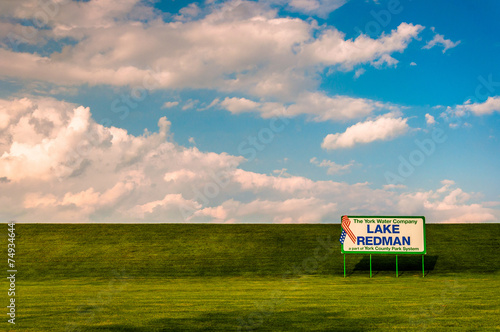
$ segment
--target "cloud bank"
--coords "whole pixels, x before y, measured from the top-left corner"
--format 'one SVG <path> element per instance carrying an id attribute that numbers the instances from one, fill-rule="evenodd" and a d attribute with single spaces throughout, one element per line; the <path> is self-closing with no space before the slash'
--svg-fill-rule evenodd
<path id="1" fill-rule="evenodd" d="M 335 222 L 338 215 L 344 213 L 382 214 L 386 213 L 423 214 L 431 221 L 493 221 L 496 217 L 494 209 L 472 202 L 475 196 L 464 192 L 451 181 L 443 182 L 443 187 L 434 191 L 397 193 L 389 188 L 371 188 L 368 183 L 349 183 L 330 181 L 316 181 L 300 176 L 281 177 L 246 171 L 242 167 L 245 158 L 221 153 L 203 152 L 194 147 L 183 147 L 174 141 L 170 132 L 171 123 L 164 117 L 158 119 L 158 131 L 135 136 L 122 129 L 102 126 L 93 120 L 89 108 L 48 97 L 31 97 L 19 99 L 0 99 L 0 117 L 2 121 L 0 149 L 0 202 L 3 207 L 0 217 L 25 222 L 300 222 L 308 223 Z M 342 165 L 326 160 L 311 160 L 320 167 L 326 167 L 332 174 L 349 170 L 353 164 Z M 404 123 L 404 119 L 390 118 L 398 123 Z"/>
<path id="2" fill-rule="evenodd" d="M 0 75 L 20 81 L 32 81 L 69 87 L 105 85 L 151 91 L 162 89 L 209 89 L 225 93 L 238 94 L 241 102 L 243 98 L 263 104 L 257 111 L 266 116 L 276 111 L 272 104 L 276 102 L 292 106 L 289 110 L 291 114 L 307 114 L 315 121 L 321 121 L 365 115 L 374 109 L 375 101 L 345 96 L 329 96 L 315 91 L 319 85 L 318 74 L 327 68 L 332 71 L 345 71 L 364 64 L 379 68 L 384 64 L 391 66 L 398 62 L 393 55 L 404 51 L 425 27 L 403 22 L 395 29 L 374 39 L 362 34 L 354 39 L 347 39 L 344 33 L 332 27 L 321 26 L 315 21 L 289 17 L 280 17 L 272 5 L 273 1 L 242 1 L 238 0 L 209 4 L 202 10 L 188 5 L 178 16 L 159 13 L 143 2 L 131 0 L 115 3 L 103 0 L 96 0 L 88 2 L 63 2 L 46 11 L 35 1 L 25 1 L 20 5 L 2 4 L 4 16 L 0 15 L 0 37 L 2 41 Z M 288 8 L 311 14 L 329 13 L 342 5 L 344 1 L 301 0 L 288 3 Z M 15 20 L 30 20 L 41 25 L 40 29 L 32 31 Z M 234 107 L 234 100 L 225 100 L 231 112 L 249 111 L 248 108 Z M 27 44 L 37 45 L 38 51 L 20 51 Z M 58 43 L 62 46 L 60 50 L 50 48 L 50 43 Z M 48 18 L 43 21 L 37 20 L 41 13 Z"/>

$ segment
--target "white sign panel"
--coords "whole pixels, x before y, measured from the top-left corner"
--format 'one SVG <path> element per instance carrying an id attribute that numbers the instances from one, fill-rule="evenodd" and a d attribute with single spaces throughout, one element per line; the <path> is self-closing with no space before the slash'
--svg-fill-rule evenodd
<path id="1" fill-rule="evenodd" d="M 341 220 L 342 230 L 340 241 L 342 244 L 342 253 L 372 253 L 395 254 L 426 254 L 425 229 L 425 217 L 421 216 L 343 216 Z"/>

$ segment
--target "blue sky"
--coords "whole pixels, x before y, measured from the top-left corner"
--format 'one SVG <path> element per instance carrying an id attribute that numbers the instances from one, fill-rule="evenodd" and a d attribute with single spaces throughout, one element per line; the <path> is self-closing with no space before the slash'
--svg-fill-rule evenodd
<path id="1" fill-rule="evenodd" d="M 442 1 L 325 1 L 321 0 L 199 1 L 50 1 L 45 5 L 29 0 L 1 4 L 0 125 L 0 217 L 29 222 L 337 222 L 342 214 L 426 215 L 428 222 L 498 222 L 500 201 L 498 172 L 500 123 L 499 2 L 459 1 L 452 6 Z"/>

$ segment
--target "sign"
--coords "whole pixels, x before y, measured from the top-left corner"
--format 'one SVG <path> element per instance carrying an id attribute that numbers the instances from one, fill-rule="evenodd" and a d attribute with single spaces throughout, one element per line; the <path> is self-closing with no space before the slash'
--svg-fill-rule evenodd
<path id="1" fill-rule="evenodd" d="M 341 220 L 342 232 L 340 239 L 342 253 L 370 254 L 374 253 L 385 254 L 426 254 L 425 227 L 425 217 L 419 216 L 343 216 Z"/>

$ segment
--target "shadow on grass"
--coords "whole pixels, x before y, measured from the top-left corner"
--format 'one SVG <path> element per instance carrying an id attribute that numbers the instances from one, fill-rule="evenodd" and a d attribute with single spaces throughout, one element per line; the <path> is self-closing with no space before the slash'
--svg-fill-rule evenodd
<path id="1" fill-rule="evenodd" d="M 306 331 L 310 330 L 317 331 L 353 331 L 360 332 L 373 330 L 373 328 L 387 325 L 387 318 L 349 318 L 347 313 L 333 312 L 316 308 L 303 311 L 258 312 L 248 313 L 236 311 L 230 312 L 213 312 L 207 313 L 193 312 L 192 317 L 178 318 L 162 318 L 149 321 L 146 326 L 127 326 L 123 325 L 93 326 L 82 328 L 78 331 L 136 332 L 141 331 L 149 332 L 184 331 Z M 389 317 L 393 320 L 398 321 L 402 318 Z"/>
<path id="2" fill-rule="evenodd" d="M 422 271 L 422 259 L 421 255 L 398 255 L 398 267 L 399 275 L 402 275 L 406 272 Z M 392 271 L 396 272 L 396 259 L 395 255 L 372 255 L 372 271 L 374 275 L 380 272 Z M 370 270 L 370 260 L 369 255 L 364 255 L 360 261 L 356 264 L 354 268 L 349 274 L 350 275 L 356 272 L 364 272 Z M 435 255 L 433 256 L 429 255 L 425 255 L 424 261 L 425 275 L 426 275 L 433 271 L 436 265 L 439 256 Z"/>
<path id="3" fill-rule="evenodd" d="M 127 325 L 117 324 L 113 324 L 115 325 L 100 326 L 84 327 L 80 327 L 74 330 L 77 331 L 84 331 L 86 332 L 94 331 L 121 332 L 133 332 L 150 331 L 150 330 L 139 327 L 135 327 Z"/>

